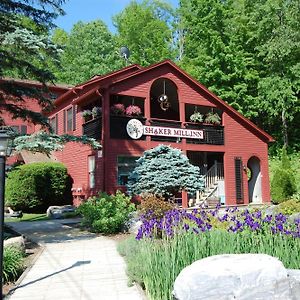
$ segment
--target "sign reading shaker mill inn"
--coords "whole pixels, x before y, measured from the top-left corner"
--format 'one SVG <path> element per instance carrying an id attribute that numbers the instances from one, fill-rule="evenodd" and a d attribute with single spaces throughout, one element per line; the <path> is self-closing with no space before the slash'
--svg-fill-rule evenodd
<path id="1" fill-rule="evenodd" d="M 127 124 L 126 128 L 129 136 L 134 139 L 138 139 L 143 135 L 158 136 L 177 137 L 182 138 L 203 139 L 203 130 L 195 130 L 179 128 L 165 127 L 151 126 L 143 125 L 139 120 L 135 119 L 131 119 Z"/>

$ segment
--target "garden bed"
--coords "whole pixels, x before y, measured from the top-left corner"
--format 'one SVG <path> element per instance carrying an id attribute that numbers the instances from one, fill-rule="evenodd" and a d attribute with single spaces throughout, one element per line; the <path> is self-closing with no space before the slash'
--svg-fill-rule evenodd
<path id="1" fill-rule="evenodd" d="M 171 294 L 174 281 L 182 269 L 195 261 L 212 255 L 236 253 L 264 253 L 279 258 L 287 269 L 300 269 L 300 263 L 298 256 L 300 249 L 300 221 L 288 222 L 288 218 L 280 213 L 273 216 L 264 214 L 258 210 L 252 211 L 246 210 L 240 211 L 235 208 L 230 208 L 222 216 L 218 214 L 218 209 L 209 211 L 195 210 L 191 212 L 174 210 L 167 212 L 163 219 L 159 220 L 148 216 L 142 217 L 143 223 L 136 238 L 131 238 L 119 244 L 119 251 L 126 258 L 130 278 L 141 285 L 146 291 L 149 298 L 157 300 L 161 299 L 166 300 L 173 299 Z"/>

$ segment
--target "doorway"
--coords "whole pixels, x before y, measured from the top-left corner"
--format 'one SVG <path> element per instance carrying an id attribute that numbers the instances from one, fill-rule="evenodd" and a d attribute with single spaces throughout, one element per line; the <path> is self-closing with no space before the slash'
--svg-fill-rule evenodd
<path id="1" fill-rule="evenodd" d="M 262 191 L 261 176 L 261 172 L 260 161 L 257 157 L 253 156 L 248 161 L 247 165 L 248 185 L 249 199 L 249 203 L 254 203 L 258 204 L 262 203 Z"/>

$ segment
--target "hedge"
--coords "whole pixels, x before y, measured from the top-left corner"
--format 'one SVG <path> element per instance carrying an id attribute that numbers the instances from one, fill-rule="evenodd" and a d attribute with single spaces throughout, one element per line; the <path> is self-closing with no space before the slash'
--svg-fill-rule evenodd
<path id="1" fill-rule="evenodd" d="M 62 163 L 33 163 L 20 166 L 8 173 L 6 184 L 5 205 L 11 207 L 15 210 L 22 210 L 25 212 L 44 212 L 47 207 L 53 205 L 59 205 L 70 204 L 72 199 L 71 190 L 71 179 L 67 172 L 67 169 Z"/>

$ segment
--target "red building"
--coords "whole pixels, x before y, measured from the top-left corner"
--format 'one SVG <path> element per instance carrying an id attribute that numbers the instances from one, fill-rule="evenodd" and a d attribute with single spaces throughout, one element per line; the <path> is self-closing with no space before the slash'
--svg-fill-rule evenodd
<path id="1" fill-rule="evenodd" d="M 169 60 L 144 68 L 134 65 L 103 76 L 95 76 L 90 80 L 73 88 L 56 99 L 55 104 L 56 108 L 49 117 L 54 130 L 59 134 L 65 133 L 93 137 L 100 141 L 103 146 L 101 151 L 93 151 L 88 146 L 72 143 L 68 144 L 63 151 L 55 154 L 58 159 L 66 165 L 74 181 L 73 186 L 74 202 L 78 201 L 101 190 L 112 193 L 119 189 L 125 190 L 128 176 L 134 167 L 136 158 L 140 157 L 144 151 L 163 143 L 181 149 L 189 158 L 192 163 L 199 166 L 206 180 L 206 191 L 197 197 L 197 201 L 217 196 L 226 205 L 270 202 L 270 196 L 268 166 L 268 143 L 273 141 L 272 137 L 251 122 L 179 68 Z M 183 206 L 187 206 L 187 195 L 183 193 Z M 191 115 L 196 119 L 203 122 L 191 122 Z M 94 116 L 90 116 L 90 111 L 94 111 Z M 140 111 L 140 115 L 133 115 Z"/>
<path id="2" fill-rule="evenodd" d="M 3 119 L 6 126 L 9 126 L 14 129 L 17 133 L 24 134 L 31 134 L 39 130 L 40 130 L 40 126 L 24 120 L 20 118 L 13 119 L 11 114 L 3 109 L 1 112 L 1 118 Z M 5 78 L 4 79 L 0 79 L 0 83 L 12 83 L 16 84 L 25 88 L 36 89 L 41 89 L 43 88 L 42 84 L 36 81 L 26 80 L 21 80 Z M 36 98 L 23 97 L 23 101 L 18 101 L 18 106 L 31 111 L 37 112 L 41 112 L 41 107 L 38 102 Z M 52 85 L 48 87 L 48 92 L 44 96 L 54 100 L 55 99 L 63 94 L 68 91 L 68 87 L 64 85 Z M 23 158 L 18 156 L 17 156 L 9 157 L 7 163 L 12 164 L 18 160 Z M 0 87 L 0 93 L 5 93 L 2 91 Z"/>

